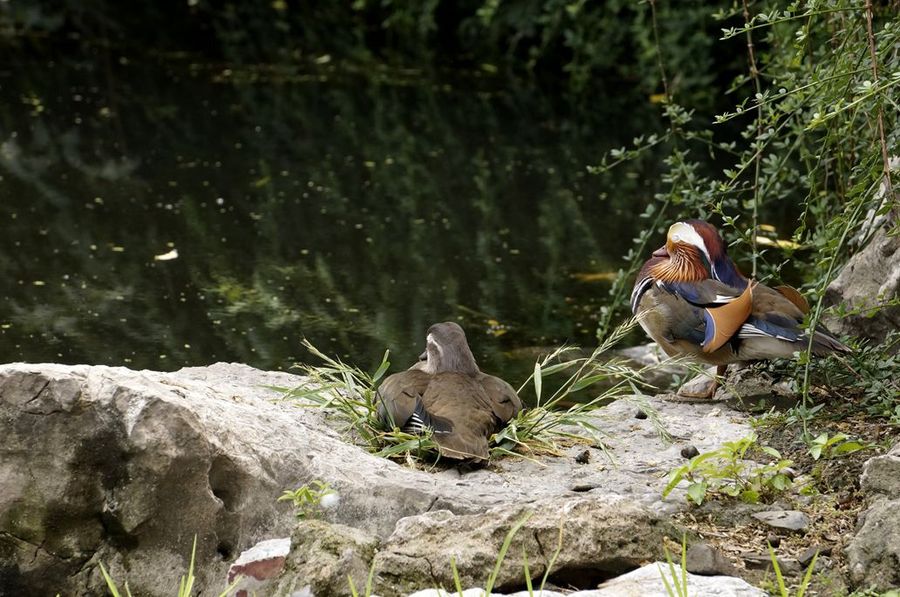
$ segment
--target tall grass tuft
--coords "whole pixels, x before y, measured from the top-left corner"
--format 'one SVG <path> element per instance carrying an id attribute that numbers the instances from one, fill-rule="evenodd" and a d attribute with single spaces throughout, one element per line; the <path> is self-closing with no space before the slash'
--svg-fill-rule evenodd
<path id="1" fill-rule="evenodd" d="M 638 320 L 632 319 L 618 326 L 592 353 L 584 357 L 576 347 L 561 347 L 538 359 L 531 374 L 519 387 L 520 394 L 532 387 L 536 397 L 535 406 L 523 410 L 491 439 L 492 456 L 557 453 L 565 443 L 582 442 L 603 446 L 603 431 L 597 426 L 596 410 L 617 399 L 631 400 L 646 413 L 664 436 L 663 423 L 641 394 L 647 372 L 653 368 L 671 366 L 671 361 L 635 368 L 621 358 L 608 355 L 609 351 L 636 326 Z M 309 378 L 308 383 L 296 388 L 274 388 L 282 393 L 283 398 L 297 400 L 302 405 L 326 408 L 343 422 L 346 430 L 364 447 L 375 454 L 386 457 L 413 459 L 436 453 L 436 445 L 429 434 L 411 435 L 396 429 L 386 431 L 376 417 L 376 387 L 390 366 L 388 351 L 372 375 L 321 352 L 305 339 L 304 346 L 324 363 L 320 365 L 304 365 L 300 368 Z M 556 388 L 547 396 L 545 392 L 550 385 L 548 379 Z"/>
<path id="2" fill-rule="evenodd" d="M 597 410 L 615 400 L 621 399 L 633 402 L 646 413 L 660 434 L 667 437 L 663 424 L 656 412 L 643 397 L 642 388 L 646 387 L 646 375 L 649 370 L 672 365 L 670 361 L 635 368 L 620 357 L 608 357 L 608 352 L 637 326 L 637 318 L 632 318 L 614 329 L 600 345 L 587 356 L 571 356 L 580 352 L 576 347 L 561 347 L 537 360 L 532 373 L 519 389 L 520 395 L 531 383 L 536 397 L 535 406 L 522 411 L 503 429 L 494 436 L 493 454 L 526 453 L 556 453 L 561 443 L 572 442 L 589 442 L 604 447 L 604 434 L 597 424 Z M 544 394 L 544 382 L 549 379 L 559 380 L 558 387 L 547 398 Z M 575 400 L 574 395 L 589 392 L 588 400 Z M 603 388 L 595 393 L 590 391 L 595 387 Z"/>

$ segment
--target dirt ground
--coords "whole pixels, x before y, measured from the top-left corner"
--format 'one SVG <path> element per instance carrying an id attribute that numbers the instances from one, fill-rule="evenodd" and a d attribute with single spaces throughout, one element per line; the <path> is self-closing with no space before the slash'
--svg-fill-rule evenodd
<path id="1" fill-rule="evenodd" d="M 900 429 L 855 407 L 848 401 L 834 401 L 826 405 L 809 423 L 808 433 L 812 438 L 826 432 L 829 437 L 842 433 L 864 445 L 865 449 L 839 456 L 825 454 L 814 460 L 803 438 L 802 422 L 789 422 L 784 413 L 774 412 L 760 418 L 757 427 L 759 445 L 776 448 L 785 459 L 791 460 L 794 477 L 793 489 L 774 499 L 774 508 L 800 510 L 809 517 L 809 525 L 803 531 L 793 532 L 775 529 L 751 517 L 752 511 L 760 510 L 732 500 L 727 509 L 719 499 L 679 515 L 676 521 L 697 534 L 699 538 L 721 550 L 738 569 L 740 575 L 750 582 L 778 594 L 776 579 L 768 553 L 767 543 L 771 542 L 788 586 L 800 584 L 813 552 L 819 551 L 807 595 L 835 596 L 851 594 L 845 550 L 855 531 L 858 516 L 867 506 L 859 490 L 859 479 L 864 463 L 870 458 L 883 453 L 900 439 Z M 681 546 L 673 545 L 674 554 Z"/>

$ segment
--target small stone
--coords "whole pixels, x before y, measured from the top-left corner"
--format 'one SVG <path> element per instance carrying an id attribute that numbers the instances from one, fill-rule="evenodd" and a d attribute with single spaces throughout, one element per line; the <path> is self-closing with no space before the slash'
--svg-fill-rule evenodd
<path id="1" fill-rule="evenodd" d="M 586 464 L 590 462 L 590 452 L 587 448 L 578 454 L 575 458 L 576 463 L 582 464 Z"/>
<path id="2" fill-rule="evenodd" d="M 682 447 L 681 452 L 681 456 L 687 459 L 690 459 L 699 455 L 699 450 L 693 445 Z"/>
<path id="3" fill-rule="evenodd" d="M 747 569 L 773 571 L 772 559 L 769 553 L 746 553 L 741 556 Z M 795 575 L 801 571 L 801 567 L 798 561 L 792 558 L 785 558 L 775 557 L 781 573 L 785 575 Z"/>
<path id="4" fill-rule="evenodd" d="M 291 547 L 290 537 L 263 541 L 241 553 L 237 560 L 230 566 L 227 575 L 227 583 L 231 585 L 239 576 L 243 578 L 235 588 L 236 597 L 245 597 L 265 587 L 271 581 L 280 575 L 284 567 L 285 561 Z"/>
<path id="5" fill-rule="evenodd" d="M 779 547 L 781 542 L 781 537 L 777 535 L 771 534 L 766 537 L 766 542 L 774 548 Z"/>
<path id="6" fill-rule="evenodd" d="M 780 468 L 779 473 L 783 474 L 791 480 L 795 480 L 798 475 L 797 471 L 790 467 L 785 467 L 781 469 Z"/>
<path id="7" fill-rule="evenodd" d="M 677 396 L 684 398 L 702 401 L 709 401 L 713 396 L 716 386 L 716 382 L 714 376 L 714 368 L 711 368 L 708 373 L 699 375 L 690 380 L 681 386 L 677 392 Z"/>
<path id="8" fill-rule="evenodd" d="M 733 576 L 737 576 L 737 570 L 728 558 L 719 550 L 705 543 L 698 543 L 691 546 L 688 550 L 686 556 L 686 568 L 688 572 L 695 574 L 707 576 L 714 576 L 718 575 Z"/>
<path id="9" fill-rule="evenodd" d="M 810 563 L 817 554 L 820 556 L 827 556 L 831 555 L 832 551 L 831 547 L 823 547 L 815 544 L 810 546 L 805 550 L 797 558 L 800 564 L 805 567 L 809 565 Z"/>
<path id="10" fill-rule="evenodd" d="M 638 409 L 633 417 L 641 420 L 649 418 L 646 412 L 640 409 Z"/>
<path id="11" fill-rule="evenodd" d="M 809 523 L 809 519 L 804 513 L 794 510 L 784 510 L 782 511 L 768 511 L 756 513 L 751 516 L 756 519 L 773 527 L 793 531 L 799 531 L 805 529 Z"/>
<path id="12" fill-rule="evenodd" d="M 571 486 L 570 490 L 574 492 L 588 492 L 600 486 L 596 483 L 586 482 L 578 483 Z"/>

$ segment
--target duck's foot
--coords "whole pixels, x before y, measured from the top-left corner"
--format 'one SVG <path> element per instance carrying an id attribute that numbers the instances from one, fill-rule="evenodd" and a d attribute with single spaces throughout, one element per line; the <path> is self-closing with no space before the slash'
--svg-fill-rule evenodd
<path id="1" fill-rule="evenodd" d="M 709 400 L 713 398 L 718 388 L 718 378 L 725 373 L 726 366 L 712 367 L 705 373 L 697 376 L 684 384 L 680 387 L 676 394 L 677 398 L 689 400 Z"/>

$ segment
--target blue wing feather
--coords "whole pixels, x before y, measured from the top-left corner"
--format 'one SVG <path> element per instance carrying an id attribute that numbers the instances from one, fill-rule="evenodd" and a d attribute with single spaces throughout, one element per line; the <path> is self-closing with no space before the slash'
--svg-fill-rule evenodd
<path id="1" fill-rule="evenodd" d="M 748 338 L 766 336 L 791 342 L 797 342 L 804 338 L 804 334 L 797 329 L 795 324 L 788 327 L 775 323 L 770 319 L 776 319 L 770 316 L 768 320 L 757 317 L 750 317 L 742 327 L 738 335 L 741 338 Z M 785 320 L 779 323 L 787 323 Z"/>

